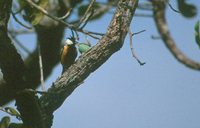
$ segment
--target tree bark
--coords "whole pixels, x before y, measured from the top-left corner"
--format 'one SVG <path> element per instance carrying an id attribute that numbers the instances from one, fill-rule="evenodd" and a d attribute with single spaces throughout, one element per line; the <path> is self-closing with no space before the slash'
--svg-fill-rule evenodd
<path id="1" fill-rule="evenodd" d="M 3 95 L 9 95 L 10 92 L 13 95 L 15 95 L 15 90 L 18 89 L 25 88 L 27 83 L 25 82 L 26 78 L 25 73 L 26 75 L 26 69 L 23 61 L 20 55 L 18 54 L 16 49 L 8 36 L 7 29 L 8 20 L 9 20 L 12 3 L 12 0 L 1 0 L 0 3 L 0 67 L 3 74 L 3 77 L 7 84 L 6 87 L 7 87 L 7 91 L 1 93 L 0 95 L 0 101 L 1 101 L 6 97 L 1 97 Z"/>
<path id="2" fill-rule="evenodd" d="M 42 106 L 42 108 L 45 112 L 47 114 L 45 118 L 44 119 L 47 124 L 46 123 L 47 128 L 51 126 L 52 120 L 48 117 L 53 117 L 53 112 L 61 106 L 64 101 L 82 82 L 85 79 L 93 72 L 109 59 L 111 56 L 121 48 L 124 42 L 124 40 L 126 36 L 133 16 L 138 3 L 138 0 L 120 0 L 118 4 L 117 9 L 108 28 L 107 32 L 97 44 L 97 45 L 92 48 L 87 52 L 80 57 L 69 69 L 65 71 L 63 75 L 55 81 L 47 93 L 46 93 L 40 98 L 40 102 Z"/>

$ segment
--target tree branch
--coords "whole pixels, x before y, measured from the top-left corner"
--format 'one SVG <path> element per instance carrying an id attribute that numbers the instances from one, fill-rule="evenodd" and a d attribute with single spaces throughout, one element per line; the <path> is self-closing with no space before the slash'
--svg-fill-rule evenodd
<path id="1" fill-rule="evenodd" d="M 31 6 L 43 13 L 43 14 L 47 16 L 55 21 L 57 21 L 61 24 L 64 25 L 64 26 L 76 31 L 83 33 L 96 39 L 97 39 L 99 38 L 94 35 L 99 35 L 103 36 L 101 33 L 93 32 L 81 29 L 82 28 L 79 28 L 72 24 L 70 24 L 57 17 L 52 15 L 47 12 L 49 11 L 47 11 L 33 2 L 34 1 L 28 0 L 25 1 Z"/>
<path id="2" fill-rule="evenodd" d="M 176 45 L 176 44 L 172 37 L 171 37 L 165 17 L 165 7 L 166 9 L 165 1 L 163 0 L 156 0 L 152 1 L 154 9 L 153 10 L 154 19 L 158 30 L 160 34 L 162 39 L 166 46 L 177 60 L 186 66 L 192 69 L 196 70 L 200 70 L 200 63 L 194 61 L 189 58 L 183 53 L 181 51 Z"/>
<path id="3" fill-rule="evenodd" d="M 45 125 L 50 128 L 52 120 L 47 117 L 52 117 L 54 111 L 61 106 L 65 99 L 73 92 L 75 88 L 79 86 L 84 79 L 85 79 L 93 72 L 109 59 L 111 55 L 118 51 L 122 46 L 125 38 L 127 34 L 128 30 L 130 24 L 136 8 L 138 3 L 138 0 L 121 0 L 118 4 L 117 10 L 113 17 L 107 32 L 105 36 L 103 36 L 99 43 L 87 52 L 80 57 L 61 77 L 53 83 L 52 87 L 48 90 L 48 93 L 43 95 L 40 99 L 41 104 L 47 115 L 45 119 L 44 119 L 47 124 Z"/>
<path id="4" fill-rule="evenodd" d="M 41 53 L 43 57 L 44 71 L 44 79 L 46 79 L 51 73 L 56 64 L 58 64 L 59 60 L 60 46 L 62 41 L 64 29 L 64 25 L 58 24 L 53 21 L 49 19 L 46 19 L 51 26 L 38 25 L 35 28 L 37 36 L 37 42 L 40 43 L 41 47 Z M 27 68 L 26 67 L 27 76 L 27 80 L 29 84 L 25 87 L 23 85 L 15 83 L 11 87 L 7 85 L 9 84 L 2 80 L 1 79 L 0 86 L 0 105 L 3 105 L 7 103 L 13 99 L 15 95 L 15 93 L 26 88 L 37 88 L 40 82 L 40 75 L 38 54 L 38 50 L 36 48 L 27 58 L 24 62 Z M 60 16 L 64 14 L 65 14 L 66 9 L 62 7 L 58 10 L 56 10 L 59 17 Z M 12 62 L 12 64 L 16 64 L 16 62 Z M 2 50 L 1 52 L 0 50 L 0 56 L 1 54 Z M 26 42 L 24 43 L 28 43 L 30 42 Z M 17 75 L 15 77 L 19 75 L 17 73 Z M 20 72 L 15 72 L 18 73 Z"/>
<path id="5" fill-rule="evenodd" d="M 86 17 L 90 14 L 88 13 L 91 13 L 93 6 L 96 1 L 97 0 L 91 0 L 91 1 L 87 9 L 84 14 L 80 19 L 79 23 L 76 24 L 77 28 L 80 27 L 81 24 L 84 23 L 85 20 L 89 18 Z"/>
<path id="6" fill-rule="evenodd" d="M 26 79 L 25 72 L 25 66 L 21 57 L 17 52 L 16 48 L 15 48 L 10 39 L 8 36 L 7 25 L 10 15 L 12 3 L 12 0 L 1 0 L 0 3 L 0 67 L 2 71 L 4 80 L 6 81 L 8 89 L 14 89 L 24 87 L 26 86 L 25 79 Z M 6 91 L 0 93 L 0 98 L 1 96 L 2 95 L 8 95 Z M 15 92 L 11 92 L 14 93 L 11 95 L 15 95 Z"/>

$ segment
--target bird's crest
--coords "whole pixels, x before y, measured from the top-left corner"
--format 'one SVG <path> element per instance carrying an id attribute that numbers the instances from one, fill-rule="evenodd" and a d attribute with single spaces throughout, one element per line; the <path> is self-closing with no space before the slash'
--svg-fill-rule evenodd
<path id="1" fill-rule="evenodd" d="M 71 45 L 75 44 L 75 38 L 72 36 L 68 38 L 67 39 L 65 42 L 67 45 Z"/>

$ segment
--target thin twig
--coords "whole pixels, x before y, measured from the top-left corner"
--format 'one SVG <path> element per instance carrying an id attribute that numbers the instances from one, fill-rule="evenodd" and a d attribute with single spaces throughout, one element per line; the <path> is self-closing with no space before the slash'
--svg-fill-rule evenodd
<path id="1" fill-rule="evenodd" d="M 154 40 L 163 39 L 159 36 L 157 36 L 151 35 L 151 38 Z"/>
<path id="2" fill-rule="evenodd" d="M 76 26 L 78 27 L 76 28 L 80 27 L 80 26 L 82 23 L 87 21 L 88 20 L 88 16 L 89 12 L 91 12 L 93 6 L 96 0 L 91 0 L 89 5 L 84 14 L 81 18 L 79 22 L 78 22 Z"/>
<path id="3" fill-rule="evenodd" d="M 94 10 L 92 10 L 90 14 L 85 20 L 86 21 L 83 21 L 84 24 L 79 28 L 82 29 L 87 25 L 87 24 L 93 15 L 94 14 Z"/>
<path id="4" fill-rule="evenodd" d="M 173 6 L 168 2 L 170 1 L 166 1 L 166 2 L 168 5 L 174 12 L 179 13 L 181 12 L 173 8 Z"/>
<path id="5" fill-rule="evenodd" d="M 20 114 L 19 116 L 13 114 L 13 113 L 6 110 L 4 110 L 6 109 L 0 106 L 0 111 L 2 111 L 12 116 L 14 116 L 19 120 L 21 120 Z"/>
<path id="6" fill-rule="evenodd" d="M 35 92 L 41 95 L 46 94 L 48 93 L 45 91 L 39 91 L 35 90 Z"/>
<path id="7" fill-rule="evenodd" d="M 70 8 L 65 15 L 59 18 L 61 20 L 63 20 L 67 18 L 70 14 L 72 10 L 72 8 Z"/>
<path id="8" fill-rule="evenodd" d="M 141 30 L 141 31 L 134 33 L 130 32 L 132 33 L 132 36 L 139 34 L 146 31 L 147 30 Z"/>
<path id="9" fill-rule="evenodd" d="M 138 4 L 137 10 L 138 9 L 148 11 L 152 11 L 153 8 L 151 3 L 141 3 L 143 4 Z"/>
<path id="10" fill-rule="evenodd" d="M 15 14 L 15 15 L 19 13 L 24 9 L 22 8 L 21 8 L 15 12 L 12 13 Z"/>
<path id="11" fill-rule="evenodd" d="M 134 33 L 133 34 L 129 28 L 130 43 L 130 46 L 132 54 L 132 56 L 136 59 L 138 63 L 142 66 L 147 63 L 143 62 L 142 63 L 136 55 L 134 51 L 132 40 L 132 38 L 133 36 L 141 33 L 145 31 L 146 30 L 144 30 Z"/>
<path id="12" fill-rule="evenodd" d="M 12 115 L 12 112 L 11 114 L 8 110 L 7 112 L 3 107 L 0 107 L 0 110 L 10 115 Z"/>
<path id="13" fill-rule="evenodd" d="M 30 49 L 28 49 L 23 45 L 21 43 L 16 37 L 13 33 L 9 32 L 8 32 L 13 42 L 14 41 L 18 46 L 19 44 L 19 48 L 20 46 L 26 53 L 31 55 L 31 52 L 28 50 Z"/>
<path id="14" fill-rule="evenodd" d="M 87 43 L 79 42 L 78 41 L 76 45 L 80 46 L 78 45 L 82 44 L 86 45 L 90 47 L 92 46 L 90 41 L 88 39 L 86 34 L 85 38 Z"/>
<path id="15" fill-rule="evenodd" d="M 141 14 L 137 13 L 133 16 L 135 17 L 139 17 L 152 18 L 154 16 L 150 14 Z"/>
<path id="16" fill-rule="evenodd" d="M 39 42 L 38 44 L 38 49 L 39 59 L 40 73 L 40 79 L 41 83 L 42 91 L 45 91 L 44 76 L 43 73 L 43 65 L 42 61 L 41 48 Z"/>
<path id="17" fill-rule="evenodd" d="M 87 42 L 88 46 L 92 47 L 90 46 L 92 46 L 90 41 L 89 41 L 87 36 L 85 36 L 85 38 Z"/>
<path id="18" fill-rule="evenodd" d="M 35 8 L 41 12 L 45 15 L 49 17 L 54 20 L 59 22 L 70 28 L 73 28 L 74 26 L 70 24 L 69 24 L 66 22 L 65 22 L 57 17 L 53 16 L 50 14 L 44 9 L 36 4 L 32 1 L 30 0 L 26 0 L 26 3 L 27 1 L 29 5 Z"/>
<path id="19" fill-rule="evenodd" d="M 79 37 L 79 35 L 77 31 L 75 31 L 75 33 L 77 40 L 81 39 Z"/>
<path id="20" fill-rule="evenodd" d="M 76 29 L 80 32 L 84 32 L 83 33 L 90 36 L 89 34 L 94 34 L 100 36 L 102 36 L 106 34 L 102 33 L 90 31 L 80 29 Z"/>
<path id="21" fill-rule="evenodd" d="M 78 31 L 84 33 L 84 34 L 89 36 L 95 39 L 101 40 L 100 39 L 100 38 L 96 36 L 93 35 L 103 36 L 104 34 L 103 33 L 93 32 L 85 30 L 79 29 L 77 29 Z"/>
<path id="22" fill-rule="evenodd" d="M 21 12 L 22 12 L 22 11 L 24 8 L 20 6 L 20 9 L 19 6 L 18 7 L 17 2 L 13 2 L 13 9 L 16 11 L 12 13 L 16 14 L 15 15 Z M 18 8 L 19 8 L 19 9 L 18 10 Z"/>
<path id="23" fill-rule="evenodd" d="M 57 17 L 53 16 L 50 14 L 44 9 L 36 4 L 32 1 L 30 0 L 26 0 L 27 3 L 31 6 L 35 8 L 41 12 L 45 15 L 54 20 L 57 21 L 67 27 L 74 30 L 74 31 L 78 31 L 83 33 L 96 39 L 98 39 L 100 38 L 94 35 L 101 35 L 103 35 L 99 33 L 97 34 L 97 32 L 91 32 L 81 29 L 76 28 L 75 26 L 66 22 L 65 22 Z"/>
<path id="24" fill-rule="evenodd" d="M 22 30 L 18 29 L 19 30 L 13 29 L 9 29 L 8 32 L 11 33 L 15 35 L 28 34 L 33 34 L 35 32 L 32 30 L 28 30 L 20 29 Z"/>
<path id="25" fill-rule="evenodd" d="M 24 24 L 19 20 L 18 19 L 15 15 L 17 15 L 13 13 L 15 12 L 11 11 L 12 17 L 13 15 L 14 20 L 22 26 L 28 29 L 32 29 L 32 27 L 30 27 Z"/>

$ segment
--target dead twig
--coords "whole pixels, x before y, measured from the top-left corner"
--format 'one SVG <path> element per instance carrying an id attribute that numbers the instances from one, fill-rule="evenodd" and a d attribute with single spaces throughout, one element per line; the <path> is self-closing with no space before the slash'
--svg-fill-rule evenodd
<path id="1" fill-rule="evenodd" d="M 15 116 L 18 120 L 21 120 L 21 117 L 16 110 L 13 110 L 13 112 L 12 111 L 11 112 L 7 110 L 7 108 L 11 108 L 11 107 L 6 107 L 4 108 L 0 106 L 0 111 L 2 111 L 12 116 Z M 13 113 L 14 112 L 14 113 Z"/>
<path id="2" fill-rule="evenodd" d="M 139 17 L 152 18 L 154 16 L 150 14 L 141 14 L 137 13 L 133 16 L 135 17 Z"/>
<path id="3" fill-rule="evenodd" d="M 181 12 L 175 9 L 174 8 L 169 2 L 170 1 L 166 1 L 166 2 L 171 9 L 172 10 L 177 13 L 179 13 Z"/>
<path id="4" fill-rule="evenodd" d="M 157 36 L 151 35 L 151 38 L 154 40 L 156 40 L 163 39 L 159 36 Z"/>
<path id="5" fill-rule="evenodd" d="M 40 72 L 40 79 L 41 83 L 42 91 L 45 91 L 45 85 L 44 81 L 43 68 L 42 58 L 41 51 L 40 44 L 38 44 L 38 52 L 39 56 L 38 54 L 39 58 L 39 62 Z"/>
<path id="6" fill-rule="evenodd" d="M 32 27 L 30 27 L 24 24 L 19 20 L 18 19 L 16 16 L 16 14 L 12 11 L 11 10 L 12 17 L 13 15 L 14 20 L 22 26 L 28 29 L 32 29 Z"/>
<path id="7" fill-rule="evenodd" d="M 33 34 L 35 32 L 33 30 L 29 30 L 19 29 L 9 29 L 8 32 L 14 34 L 15 36 L 25 34 Z"/>
<path id="8" fill-rule="evenodd" d="M 67 18 L 70 14 L 72 10 L 71 8 L 70 8 L 65 15 L 59 18 L 61 20 L 63 20 Z"/>
<path id="9" fill-rule="evenodd" d="M 12 40 L 12 42 L 13 40 L 15 44 L 16 42 L 17 46 L 18 44 L 20 48 L 21 46 L 22 50 L 24 50 L 27 54 L 31 55 L 31 51 L 28 50 L 30 49 L 28 49 L 23 45 L 21 43 L 16 37 L 13 33 L 9 32 L 8 32 Z"/>
<path id="10" fill-rule="evenodd" d="M 83 16 L 82 16 L 80 20 L 77 24 L 76 26 L 78 27 L 76 28 L 80 27 L 81 24 L 87 21 L 88 21 L 88 20 L 90 16 L 88 16 L 90 12 L 91 13 L 93 13 L 91 11 L 93 10 L 93 6 L 96 0 L 91 0 L 91 1 Z M 90 15 L 91 15 L 91 14 L 90 14 Z"/>
<path id="11" fill-rule="evenodd" d="M 132 52 L 132 56 L 136 59 L 138 63 L 142 66 L 147 63 L 143 62 L 140 61 L 140 60 L 136 55 L 134 51 L 132 39 L 133 36 L 141 33 L 147 30 L 143 30 L 135 33 L 131 33 L 133 32 L 129 29 L 130 45 L 131 51 Z"/>
<path id="12" fill-rule="evenodd" d="M 153 9 L 153 8 L 151 3 L 140 3 L 142 4 L 138 4 L 137 10 L 138 9 L 146 11 L 152 11 Z"/>
<path id="13" fill-rule="evenodd" d="M 83 21 L 84 24 L 79 28 L 82 29 L 87 25 L 87 24 L 93 15 L 94 14 L 94 10 L 92 10 L 90 14 L 85 20 L 86 21 Z"/>

